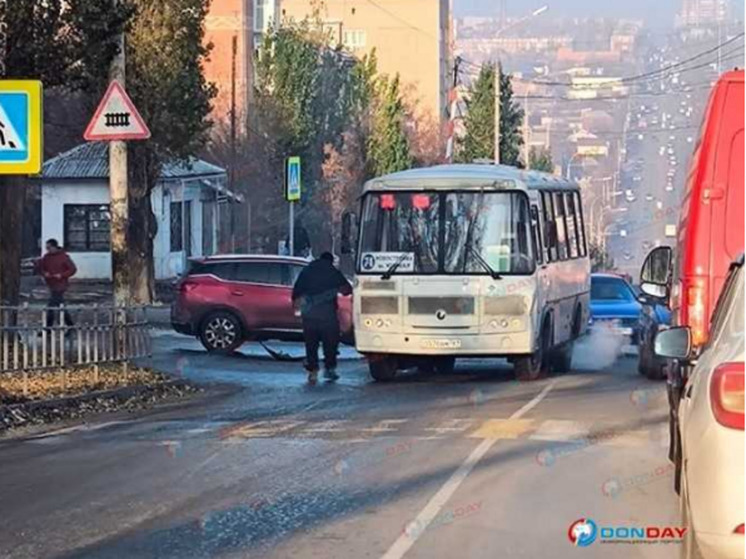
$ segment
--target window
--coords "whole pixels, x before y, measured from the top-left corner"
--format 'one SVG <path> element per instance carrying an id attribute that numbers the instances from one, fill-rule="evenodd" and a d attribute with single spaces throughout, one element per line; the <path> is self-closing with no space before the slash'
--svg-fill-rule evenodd
<path id="1" fill-rule="evenodd" d="M 236 277 L 237 281 L 252 283 L 275 285 L 281 285 L 285 284 L 287 280 L 283 281 L 283 265 L 279 263 L 267 262 L 239 262 Z"/>
<path id="2" fill-rule="evenodd" d="M 551 262 L 557 260 L 558 256 L 556 238 L 556 230 L 554 216 L 554 212 L 551 193 L 547 192 L 542 192 L 542 200 L 544 224 L 544 244 L 546 252 L 546 261 Z"/>
<path id="3" fill-rule="evenodd" d="M 562 193 L 554 193 L 554 210 L 557 247 L 559 260 L 566 260 L 568 257 L 568 250 L 567 237 L 565 223 L 565 217 L 564 198 Z"/>
<path id="4" fill-rule="evenodd" d="M 363 48 L 366 46 L 367 38 L 365 30 L 345 30 L 343 33 L 343 42 L 344 46 L 352 50 Z"/>
<path id="5" fill-rule="evenodd" d="M 566 225 L 569 248 L 569 258 L 576 258 L 579 256 L 578 233 L 577 222 L 574 199 L 574 193 L 565 193 Z"/>
<path id="6" fill-rule="evenodd" d="M 186 239 L 186 252 L 187 256 L 191 255 L 191 237 L 192 233 L 191 222 L 191 201 L 186 201 L 182 210 L 182 202 L 171 202 L 170 207 L 170 252 L 180 252 L 185 250 L 184 243 Z"/>
<path id="7" fill-rule="evenodd" d="M 622 278 L 612 277 L 591 276 L 591 300 L 617 301 L 620 302 L 631 302 L 635 300 L 635 295 L 630 286 Z"/>
<path id="8" fill-rule="evenodd" d="M 538 208 L 536 205 L 532 205 L 530 210 L 532 233 L 533 233 L 532 238 L 534 254 L 536 255 L 536 259 L 539 264 L 542 264 L 544 260 L 544 253 L 541 240 L 541 235 L 540 220 Z"/>
<path id="9" fill-rule="evenodd" d="M 188 274 L 189 276 L 198 275 L 213 275 L 221 279 L 228 281 L 233 281 L 236 277 L 236 264 L 231 262 L 210 262 L 206 263 L 194 262 L 190 266 Z"/>
<path id="10" fill-rule="evenodd" d="M 68 252 L 108 252 L 110 248 L 110 213 L 108 204 L 94 205 L 73 205 L 65 204 L 64 209 L 64 219 L 63 223 L 64 237 L 64 246 Z"/>
<path id="11" fill-rule="evenodd" d="M 576 191 L 574 194 L 575 203 L 576 227 L 578 234 L 578 248 L 580 256 L 585 257 L 587 253 L 586 234 L 582 203 L 580 197 L 580 193 Z"/>
<path id="12" fill-rule="evenodd" d="M 269 27 L 274 17 L 274 0 L 254 0 L 254 31 L 258 33 L 266 31 Z"/>

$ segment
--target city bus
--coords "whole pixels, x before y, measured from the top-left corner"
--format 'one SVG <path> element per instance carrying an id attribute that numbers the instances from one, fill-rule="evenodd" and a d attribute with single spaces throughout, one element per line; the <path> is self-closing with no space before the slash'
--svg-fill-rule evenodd
<path id="1" fill-rule="evenodd" d="M 462 164 L 408 170 L 373 179 L 364 184 L 358 230 L 353 308 L 356 349 L 368 358 L 371 376 L 380 382 L 392 379 L 399 370 L 414 366 L 438 372 L 451 372 L 458 357 L 502 357 L 512 362 L 518 380 L 535 380 L 552 370 L 567 370 L 571 367 L 573 341 L 585 332 L 589 315 L 590 263 L 579 186 L 552 175 L 494 164 Z"/>

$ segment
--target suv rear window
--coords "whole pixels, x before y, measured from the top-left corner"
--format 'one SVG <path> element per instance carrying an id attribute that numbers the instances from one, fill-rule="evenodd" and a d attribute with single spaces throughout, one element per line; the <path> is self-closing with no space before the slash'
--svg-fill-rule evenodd
<path id="1" fill-rule="evenodd" d="M 283 269 L 286 265 L 274 262 L 239 262 L 237 265 L 237 281 L 275 285 L 282 285 L 286 283 L 283 279 Z"/>
<path id="2" fill-rule="evenodd" d="M 235 274 L 236 264 L 232 262 L 192 262 L 188 274 L 189 276 L 200 275 L 212 275 L 225 280 L 235 280 L 236 272 Z"/>

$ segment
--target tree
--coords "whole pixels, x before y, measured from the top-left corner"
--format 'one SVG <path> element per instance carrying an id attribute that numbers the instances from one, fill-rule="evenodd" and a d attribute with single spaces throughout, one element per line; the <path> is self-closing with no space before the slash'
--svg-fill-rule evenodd
<path id="1" fill-rule="evenodd" d="M 465 135 L 457 140 L 456 160 L 460 162 L 471 162 L 477 159 L 494 159 L 495 111 L 495 65 L 487 63 L 482 66 L 477 80 L 470 86 L 466 100 Z M 502 72 L 500 67 L 500 163 L 508 165 L 519 166 L 519 155 L 523 140 L 520 128 L 524 112 L 514 100 L 510 76 Z"/>
<path id="2" fill-rule="evenodd" d="M 42 81 L 47 92 L 63 89 L 67 91 L 88 91 L 107 74 L 110 60 L 117 52 L 116 36 L 123 28 L 132 12 L 128 5 L 113 6 L 100 0 L 13 0 L 0 3 L 0 78 L 37 79 Z M 21 224 L 26 183 L 26 178 L 21 176 L 0 176 L 0 300 L 12 305 L 18 302 L 20 288 Z"/>
<path id="3" fill-rule="evenodd" d="M 398 74 L 393 79 L 381 78 L 377 87 L 370 135 L 367 147 L 367 159 L 368 167 L 372 175 L 377 176 L 410 168 L 412 163 L 408 140 L 404 128 L 406 115 L 403 101 L 400 90 L 400 82 Z"/>
<path id="4" fill-rule="evenodd" d="M 125 38 L 127 90 L 151 131 L 151 138 L 143 142 L 131 142 L 128 146 L 128 172 L 130 204 L 130 224 L 128 234 L 131 295 L 134 302 L 147 303 L 152 301 L 154 290 L 153 241 L 158 230 L 151 202 L 151 193 L 159 178 L 163 164 L 167 161 L 186 161 L 201 150 L 207 141 L 211 123 L 208 118 L 211 100 L 217 94 L 214 85 L 205 81 L 203 66 L 210 47 L 204 45 L 204 22 L 209 6 L 209 0 L 128 0 L 135 11 Z"/>
<path id="5" fill-rule="evenodd" d="M 601 245 L 591 242 L 589 245 L 589 257 L 591 261 L 591 272 L 612 271 L 616 269 L 614 259 L 609 254 Z"/>
<path id="6" fill-rule="evenodd" d="M 529 169 L 550 173 L 554 173 L 554 166 L 551 155 L 551 152 L 545 148 L 539 149 L 532 147 L 529 153 Z"/>

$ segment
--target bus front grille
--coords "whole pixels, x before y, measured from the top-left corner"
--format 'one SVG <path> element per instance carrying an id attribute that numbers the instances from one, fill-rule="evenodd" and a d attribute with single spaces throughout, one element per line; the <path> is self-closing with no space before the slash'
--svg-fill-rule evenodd
<path id="1" fill-rule="evenodd" d="M 474 297 L 408 297 L 408 310 L 410 315 L 432 315 L 439 311 L 444 311 L 449 315 L 473 315 L 475 311 Z"/>

